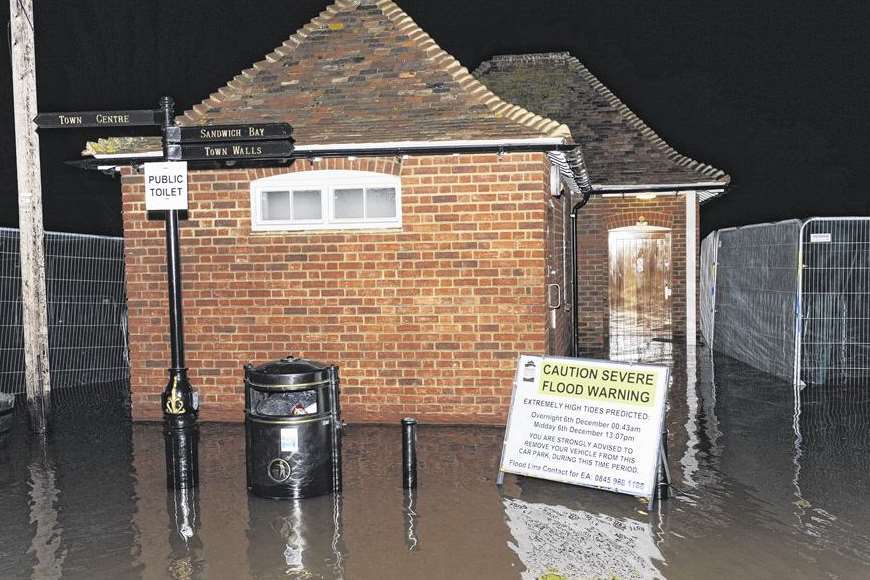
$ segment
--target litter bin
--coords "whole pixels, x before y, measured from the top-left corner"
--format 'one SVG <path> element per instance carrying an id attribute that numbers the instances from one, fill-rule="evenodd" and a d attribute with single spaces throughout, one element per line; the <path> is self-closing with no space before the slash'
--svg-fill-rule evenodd
<path id="1" fill-rule="evenodd" d="M 287 357 L 255 367 L 251 364 L 245 365 L 245 414 L 247 485 L 250 492 L 261 497 L 278 499 L 311 497 L 341 490 L 341 430 L 338 367 L 293 357 Z"/>

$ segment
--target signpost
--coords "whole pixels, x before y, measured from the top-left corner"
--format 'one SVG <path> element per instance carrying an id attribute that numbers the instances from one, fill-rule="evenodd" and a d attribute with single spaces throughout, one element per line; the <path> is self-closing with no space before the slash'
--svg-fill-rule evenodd
<path id="1" fill-rule="evenodd" d="M 198 398 L 189 381 L 185 359 L 183 324 L 179 223 L 180 188 L 183 182 L 185 208 L 187 183 L 186 163 L 182 171 L 179 163 L 168 162 L 159 164 L 149 172 L 155 180 L 151 185 L 155 198 L 161 198 L 169 208 L 166 214 L 166 258 L 169 313 L 171 366 L 168 370 L 169 380 L 161 396 L 161 404 L 163 408 L 167 485 L 172 490 L 198 487 Z M 167 129 L 174 127 L 174 101 L 169 97 L 162 97 L 161 103 L 164 137 L 163 144 L 165 157 L 169 147 L 165 137 Z"/>
<path id="2" fill-rule="evenodd" d="M 519 359 L 498 478 L 499 485 L 505 472 L 608 490 L 653 499 L 663 460 L 662 433 L 669 375 L 668 367 L 583 359 L 521 355 Z"/>
<path id="3" fill-rule="evenodd" d="M 78 164 L 83 167 L 94 168 L 116 162 L 125 165 L 144 165 L 146 210 L 166 211 L 166 250 L 171 362 L 168 382 L 161 397 L 163 414 L 168 488 L 179 490 L 195 488 L 198 484 L 198 398 L 189 381 L 185 363 L 179 230 L 179 212 L 188 209 L 187 161 L 222 161 L 288 159 L 293 153 L 292 127 L 286 123 L 270 123 L 177 127 L 174 121 L 174 101 L 168 97 L 163 97 L 157 110 L 96 111 L 39 113 L 34 120 L 39 128 L 58 128 L 160 126 L 162 130 L 163 158 L 160 162 L 141 159 L 94 160 Z"/>

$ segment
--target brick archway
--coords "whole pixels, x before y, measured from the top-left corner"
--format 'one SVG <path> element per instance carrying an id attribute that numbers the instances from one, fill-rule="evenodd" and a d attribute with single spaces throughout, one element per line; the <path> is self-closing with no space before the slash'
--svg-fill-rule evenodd
<path id="1" fill-rule="evenodd" d="M 672 215 L 668 213 L 659 211 L 654 211 L 634 210 L 610 215 L 607 217 L 607 229 L 611 230 L 624 227 L 636 226 L 642 223 L 646 225 L 673 229 L 674 220 Z"/>

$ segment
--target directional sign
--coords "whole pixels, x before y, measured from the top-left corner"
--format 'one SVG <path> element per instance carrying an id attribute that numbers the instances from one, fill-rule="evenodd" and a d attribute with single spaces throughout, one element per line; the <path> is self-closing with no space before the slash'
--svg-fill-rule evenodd
<path id="1" fill-rule="evenodd" d="M 161 111 L 151 110 L 120 110 L 116 111 L 89 111 L 67 112 L 39 113 L 34 120 L 39 128 L 64 128 L 152 126 L 160 125 L 159 115 Z"/>
<path id="2" fill-rule="evenodd" d="M 262 124 L 217 125 L 182 127 L 170 127 L 166 129 L 166 139 L 170 142 L 224 142 L 282 139 L 291 139 L 293 128 L 287 123 L 266 123 Z"/>
<path id="3" fill-rule="evenodd" d="M 293 152 L 293 142 L 288 140 L 281 141 L 251 141 L 235 143 L 229 142 L 220 142 L 199 144 L 193 143 L 174 144 L 169 146 L 169 158 L 180 160 L 225 160 L 248 159 L 265 159 L 286 158 L 291 156 Z"/>
<path id="4" fill-rule="evenodd" d="M 144 164 L 145 190 L 145 203 L 147 211 L 164 210 L 188 210 L 187 162 L 153 162 Z"/>

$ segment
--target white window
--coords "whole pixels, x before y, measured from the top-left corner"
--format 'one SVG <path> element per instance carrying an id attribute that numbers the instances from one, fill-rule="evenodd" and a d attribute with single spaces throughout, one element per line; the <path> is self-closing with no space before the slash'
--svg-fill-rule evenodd
<path id="1" fill-rule="evenodd" d="M 325 170 L 284 174 L 253 181 L 251 185 L 251 205 L 252 227 L 253 231 L 394 228 L 401 227 L 401 202 L 400 179 L 394 175 L 360 171 L 341 171 Z"/>

